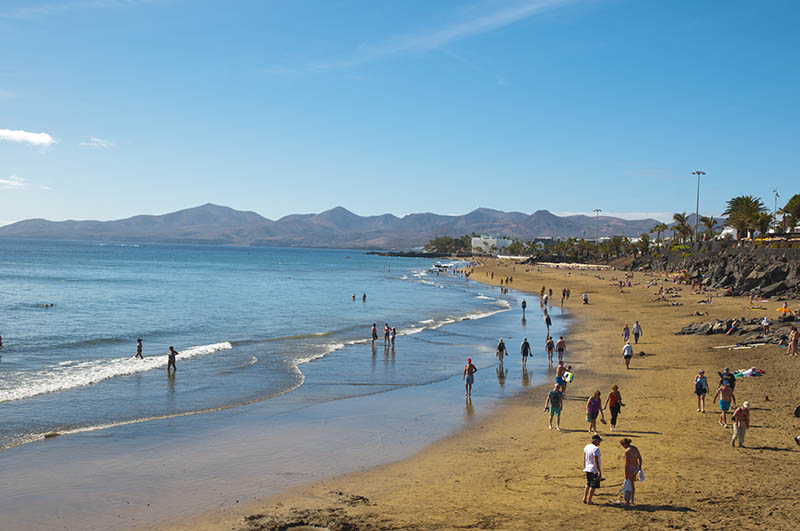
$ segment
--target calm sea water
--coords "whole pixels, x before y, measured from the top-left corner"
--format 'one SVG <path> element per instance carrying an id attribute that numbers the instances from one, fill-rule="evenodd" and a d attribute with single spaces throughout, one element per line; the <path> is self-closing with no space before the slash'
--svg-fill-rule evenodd
<path id="1" fill-rule="evenodd" d="M 493 364 L 494 331 L 491 317 L 518 306 L 518 298 L 455 276 L 431 272 L 432 261 L 421 259 L 388 259 L 356 251 L 166 245 L 0 240 L 0 332 L 5 347 L 0 351 L 0 449 L 39 439 L 46 433 L 80 431 L 228 407 L 279 397 L 287 407 L 300 407 L 310 401 L 327 401 L 438 381 L 460 372 L 467 354 L 484 366 Z M 382 327 L 387 322 L 399 330 L 396 348 L 383 348 Z M 179 351 L 177 375 L 168 378 L 166 351 L 171 344 Z M 381 337 L 374 347 L 366 340 L 371 323 L 377 323 Z M 143 338 L 145 360 L 134 359 L 137 337 Z M 315 389 L 309 374 L 324 374 L 327 385 Z M 543 331 L 528 334 L 534 349 L 543 342 Z"/>

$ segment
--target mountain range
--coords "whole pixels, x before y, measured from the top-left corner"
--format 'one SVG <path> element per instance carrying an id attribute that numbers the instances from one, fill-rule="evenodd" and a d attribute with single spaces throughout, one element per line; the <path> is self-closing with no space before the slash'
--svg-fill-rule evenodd
<path id="1" fill-rule="evenodd" d="M 635 237 L 650 230 L 658 221 L 654 219 L 630 220 L 606 216 L 594 217 L 583 215 L 557 216 L 545 210 L 539 210 L 530 215 L 518 212 L 503 212 L 483 207 L 461 216 L 426 213 L 409 214 L 401 218 L 390 214 L 366 217 L 357 215 L 340 206 L 317 214 L 292 214 L 273 221 L 251 211 L 240 211 L 211 203 L 163 215 L 140 215 L 125 219 L 108 221 L 50 221 L 42 219 L 30 219 L 0 227 L 0 237 L 166 243 L 193 243 L 235 245 L 372 249 L 398 250 L 420 247 L 436 236 L 458 236 L 471 233 L 503 235 L 524 240 L 547 237 L 594 237 L 596 220 L 600 237 L 616 235 Z"/>

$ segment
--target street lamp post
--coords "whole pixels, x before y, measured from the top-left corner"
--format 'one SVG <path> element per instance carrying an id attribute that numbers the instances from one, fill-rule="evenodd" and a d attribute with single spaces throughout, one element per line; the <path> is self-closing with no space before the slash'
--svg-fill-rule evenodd
<path id="1" fill-rule="evenodd" d="M 594 209 L 593 211 L 596 215 L 596 230 L 595 241 L 596 245 L 599 245 L 598 233 L 599 225 L 599 213 L 603 210 L 599 209 Z"/>
<path id="2" fill-rule="evenodd" d="M 699 218 L 699 198 L 700 180 L 700 176 L 707 173 L 698 170 L 691 173 L 697 176 L 697 185 L 696 208 L 696 217 L 694 231 L 694 240 L 697 244 L 697 233 Z"/>

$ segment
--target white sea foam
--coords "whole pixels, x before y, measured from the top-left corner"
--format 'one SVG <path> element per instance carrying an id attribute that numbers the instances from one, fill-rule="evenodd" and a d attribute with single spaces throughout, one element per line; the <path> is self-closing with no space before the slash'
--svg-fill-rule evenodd
<path id="1" fill-rule="evenodd" d="M 482 294 L 479 295 L 475 297 L 478 299 L 485 300 L 495 300 L 494 298 L 486 296 Z"/>
<path id="2" fill-rule="evenodd" d="M 433 320 L 435 319 L 425 319 L 427 320 L 422 320 L 417 323 L 424 324 L 428 324 L 436 322 Z"/>
<path id="3" fill-rule="evenodd" d="M 295 360 L 295 366 L 310 362 L 314 360 L 319 359 L 331 353 L 341 349 L 347 346 L 343 343 L 333 343 L 325 346 L 325 349 L 321 352 L 309 355 Z"/>
<path id="4" fill-rule="evenodd" d="M 43 394 L 57 392 L 92 385 L 107 379 L 125 375 L 140 373 L 166 366 L 168 362 L 168 355 L 149 356 L 142 360 L 133 358 L 96 359 L 72 364 L 61 363 L 38 371 L 33 371 L 23 374 L 18 382 L 14 383 L 7 389 L 0 389 L 0 403 L 28 398 Z M 178 360 L 185 360 L 233 348 L 230 342 L 223 342 L 215 344 L 191 347 L 182 350 L 177 357 Z"/>

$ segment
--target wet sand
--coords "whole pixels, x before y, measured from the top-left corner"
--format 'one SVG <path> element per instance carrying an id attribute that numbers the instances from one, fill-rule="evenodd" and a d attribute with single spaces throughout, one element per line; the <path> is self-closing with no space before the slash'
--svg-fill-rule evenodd
<path id="1" fill-rule="evenodd" d="M 541 270 L 492 264 L 475 272 L 472 279 L 490 283 L 484 271 L 495 271 L 495 277 L 514 275 L 513 289 L 535 292 L 543 285 L 553 288 L 556 303 L 564 286 L 572 290 L 566 307 L 576 319 L 567 337 L 567 362 L 575 366 L 575 380 L 568 388 L 560 432 L 547 430 L 547 415 L 542 410 L 549 384 L 522 392 L 489 417 L 403 461 L 295 488 L 289 494 L 267 497 L 249 505 L 202 515 L 168 527 L 172 529 L 289 529 L 303 525 L 326 529 L 534 529 L 538 528 L 687 529 L 732 528 L 795 529 L 799 514 L 794 475 L 800 462 L 800 449 L 792 439 L 800 433 L 800 419 L 794 418 L 800 361 L 786 357 L 786 350 L 770 345 L 743 351 L 711 348 L 736 342 L 725 336 L 677 336 L 673 333 L 690 322 L 715 318 L 777 316 L 778 302 L 763 303 L 767 311 L 746 310 L 747 301 L 741 298 L 715 298 L 712 305 L 697 304 L 704 296 L 691 294 L 687 286 L 669 302 L 652 302 L 657 287 L 647 287 L 647 280 L 664 277 L 635 274 L 634 286 L 622 293 L 610 277 L 622 278 L 622 271 L 573 271 L 545 268 Z M 744 449 L 730 447 L 731 430 L 718 425 L 718 410 L 708 396 L 705 414 L 697 413 L 693 382 L 699 368 L 705 368 L 712 394 L 717 382 L 716 372 L 727 366 L 735 370 L 755 366 L 768 371 L 764 377 L 740 380 L 735 390 L 738 402 L 751 402 L 751 425 Z M 604 398 L 612 384 L 618 384 L 625 404 L 615 433 L 599 423 L 605 480 L 595 496 L 595 507 L 581 504 L 585 480 L 582 470 L 582 448 L 589 440 L 584 403 L 593 390 L 600 390 Z M 646 481 L 637 484 L 636 507 L 618 506 L 623 475 L 620 438 L 630 437 L 643 455 Z M 639 319 L 644 331 L 629 370 L 625 369 L 621 355 L 623 325 Z M 581 305 L 580 294 L 587 290 L 591 304 Z M 542 345 L 532 345 L 536 356 L 544 356 Z M 539 297 L 529 296 L 529 309 L 536 307 Z M 709 312 L 710 316 L 694 317 L 695 311 Z M 476 386 L 487 375 L 478 372 Z"/>

